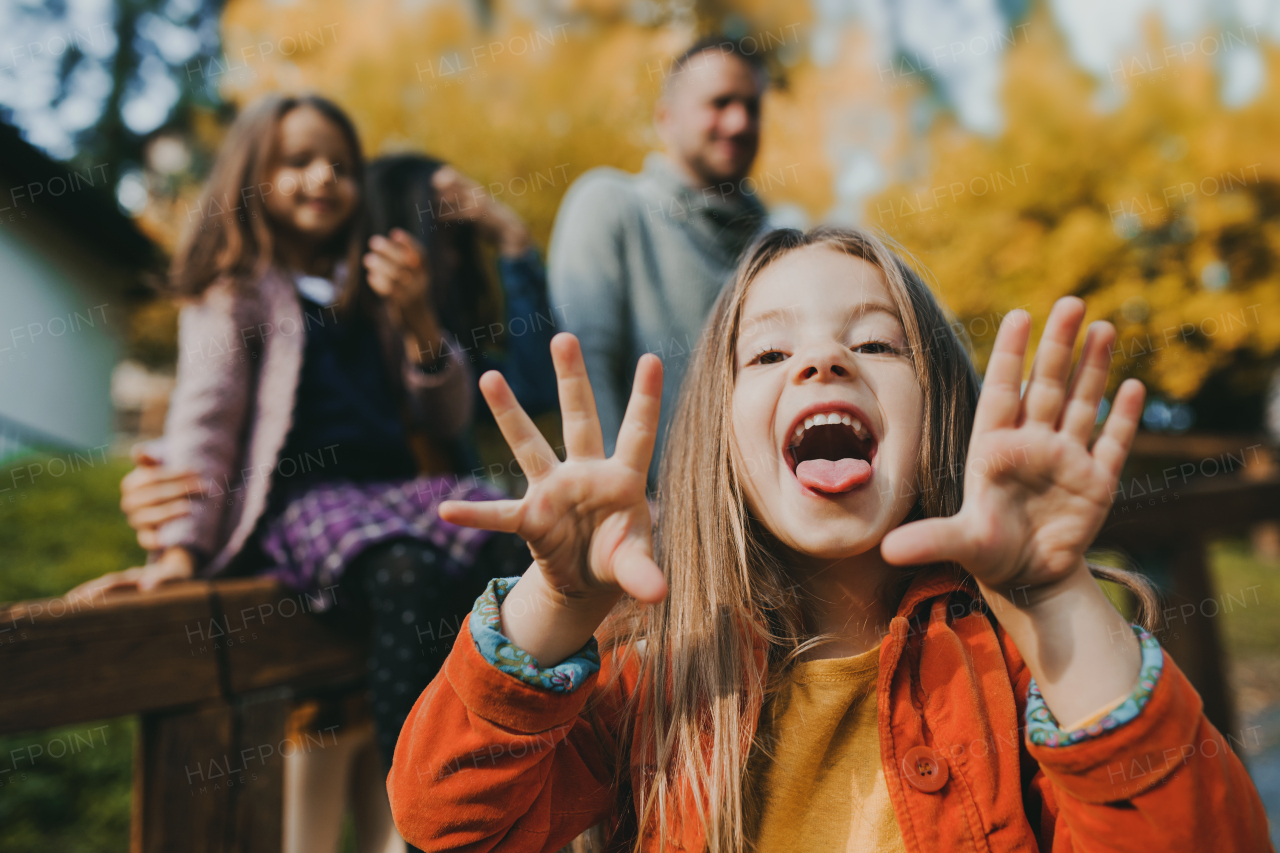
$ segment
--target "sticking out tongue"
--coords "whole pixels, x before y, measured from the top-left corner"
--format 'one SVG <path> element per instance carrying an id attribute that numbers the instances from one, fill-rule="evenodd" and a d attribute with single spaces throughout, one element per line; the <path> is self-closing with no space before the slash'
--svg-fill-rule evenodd
<path id="1" fill-rule="evenodd" d="M 816 491 L 832 494 L 845 492 L 865 482 L 870 478 L 872 471 L 870 463 L 866 460 L 854 458 L 843 458 L 838 460 L 816 459 L 800 462 L 796 469 L 796 476 L 803 485 Z"/>

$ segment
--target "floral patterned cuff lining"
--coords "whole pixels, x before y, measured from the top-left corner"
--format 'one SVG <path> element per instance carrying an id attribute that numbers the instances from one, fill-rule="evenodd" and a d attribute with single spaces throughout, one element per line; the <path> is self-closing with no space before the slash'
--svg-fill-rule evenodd
<path id="1" fill-rule="evenodd" d="M 597 644 L 594 636 L 580 651 L 553 667 L 543 669 L 530 654 L 517 646 L 501 633 L 500 606 L 520 577 L 493 578 L 473 606 L 470 629 L 476 648 L 485 659 L 501 671 L 533 687 L 560 693 L 571 693 L 601 667 Z"/>
<path id="2" fill-rule="evenodd" d="M 1032 744 L 1053 747 L 1066 746 L 1097 737 L 1131 721 L 1140 714 L 1154 690 L 1163 668 L 1163 653 L 1159 642 L 1136 624 L 1132 628 L 1140 641 L 1142 660 L 1137 684 L 1133 691 L 1114 708 L 1086 726 L 1072 731 L 1064 731 L 1048 708 L 1033 678 L 1028 690 L 1026 713 L 1027 737 Z"/>

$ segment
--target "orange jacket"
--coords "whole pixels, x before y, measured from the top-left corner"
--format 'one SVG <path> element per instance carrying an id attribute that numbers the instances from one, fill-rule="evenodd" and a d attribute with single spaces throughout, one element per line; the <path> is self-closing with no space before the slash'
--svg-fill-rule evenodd
<path id="1" fill-rule="evenodd" d="M 1023 739 L 1023 715 L 1030 674 L 1012 642 L 953 574 L 938 572 L 917 579 L 904 599 L 879 652 L 878 715 L 883 768 L 905 847 L 910 852 L 1101 851 L 1252 853 L 1272 850 L 1263 805 L 1242 764 L 1201 712 L 1201 699 L 1167 654 L 1157 687 L 1138 717 L 1098 738 L 1063 747 L 1032 746 Z M 531 688 L 487 663 L 464 628 L 439 675 L 419 698 L 401 733 L 388 785 L 395 822 L 405 839 L 425 851 L 554 851 L 594 824 L 618 818 L 611 749 L 582 714 L 585 702 L 609 679 L 612 657 L 605 656 L 601 671 L 568 695 Z M 699 821 L 685 803 L 670 805 L 675 824 L 666 848 L 700 852 L 705 846 Z M 599 697 L 604 729 L 636 681 L 633 666 L 621 673 L 617 695 Z M 658 850 L 658 839 L 646 832 L 644 850 Z"/>

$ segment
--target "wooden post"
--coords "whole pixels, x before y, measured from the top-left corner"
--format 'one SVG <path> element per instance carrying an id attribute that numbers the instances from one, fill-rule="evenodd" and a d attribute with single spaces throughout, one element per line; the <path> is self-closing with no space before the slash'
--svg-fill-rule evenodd
<path id="1" fill-rule="evenodd" d="M 292 705 L 291 691 L 273 690 L 246 697 L 238 709 L 240 750 L 253 750 L 256 755 L 256 771 L 247 784 L 236 789 L 233 801 L 232 823 L 233 833 L 225 848 L 230 853 L 279 853 L 282 849 L 285 751 L 289 749 L 285 741 L 287 719 Z"/>
<path id="2" fill-rule="evenodd" d="M 228 759 L 233 752 L 235 721 L 232 707 L 223 702 L 188 711 L 142 714 L 135 749 L 133 793 L 135 818 L 131 833 L 131 853 L 223 853 L 229 835 L 232 794 L 236 777 L 229 772 Z"/>
<path id="3" fill-rule="evenodd" d="M 1222 734 L 1237 734 L 1234 702 L 1225 674 L 1226 661 L 1219 633 L 1220 600 L 1216 597 L 1210 575 L 1206 544 L 1199 536 L 1192 535 L 1185 538 L 1174 554 L 1170 565 L 1172 588 L 1160 621 L 1160 640 L 1201 696 L 1206 717 Z"/>
<path id="4" fill-rule="evenodd" d="M 143 714 L 135 752 L 134 807 L 131 853 L 277 853 L 281 850 L 284 772 L 285 728 L 292 695 L 286 690 L 273 690 L 239 699 L 232 703 L 219 702 L 191 710 Z"/>

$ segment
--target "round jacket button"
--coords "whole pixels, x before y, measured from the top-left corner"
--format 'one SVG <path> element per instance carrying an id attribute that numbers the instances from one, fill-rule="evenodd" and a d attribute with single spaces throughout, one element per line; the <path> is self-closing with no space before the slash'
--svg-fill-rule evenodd
<path id="1" fill-rule="evenodd" d="M 917 746 L 907 752 L 903 761 L 904 774 L 911 785 L 921 792 L 930 793 L 937 792 L 945 785 L 949 777 L 949 772 L 947 762 L 931 748 L 924 746 Z"/>

